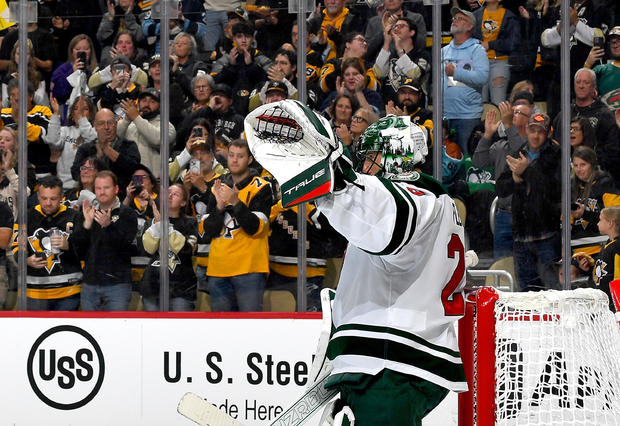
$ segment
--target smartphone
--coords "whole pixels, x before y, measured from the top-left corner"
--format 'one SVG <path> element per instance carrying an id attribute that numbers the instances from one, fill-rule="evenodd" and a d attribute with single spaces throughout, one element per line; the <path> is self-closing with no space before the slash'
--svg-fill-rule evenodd
<path id="1" fill-rule="evenodd" d="M 191 159 L 189 165 L 189 171 L 193 173 L 200 174 L 200 160 L 196 159 Z"/>
<path id="2" fill-rule="evenodd" d="M 46 259 L 47 257 L 45 253 L 43 252 L 36 252 L 34 253 L 37 258 L 42 259 Z"/>
<path id="3" fill-rule="evenodd" d="M 83 51 L 79 51 L 78 53 L 77 51 L 77 57 L 80 62 L 82 62 L 82 64 L 86 65 L 87 59 L 86 54 L 87 53 Z"/>
<path id="4" fill-rule="evenodd" d="M 121 64 L 115 64 L 114 67 L 114 69 L 117 74 L 121 73 L 125 71 L 125 65 Z"/>
<path id="5" fill-rule="evenodd" d="M 141 193 L 143 189 L 143 176 L 141 175 L 135 175 L 133 176 L 132 177 L 132 182 L 134 186 L 135 190 L 134 193 L 137 194 Z"/>
<path id="6" fill-rule="evenodd" d="M 195 137 L 202 137 L 203 135 L 203 128 L 201 127 L 194 127 L 192 130 L 192 135 Z"/>
<path id="7" fill-rule="evenodd" d="M 598 36 L 597 36 L 593 38 L 593 46 L 598 47 L 602 49 L 604 49 L 605 45 L 604 37 Z"/>

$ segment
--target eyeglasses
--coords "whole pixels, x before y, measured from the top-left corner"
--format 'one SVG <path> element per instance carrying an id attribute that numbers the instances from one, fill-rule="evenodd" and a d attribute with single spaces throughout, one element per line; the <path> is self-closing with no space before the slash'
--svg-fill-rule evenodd
<path id="1" fill-rule="evenodd" d="M 132 176 L 141 176 L 142 179 L 147 178 L 145 179 L 149 179 L 149 175 L 145 174 L 135 174 Z"/>
<path id="2" fill-rule="evenodd" d="M 367 42 L 366 39 L 360 36 L 356 37 L 352 40 L 356 40 L 364 44 L 368 43 Z"/>
<path id="3" fill-rule="evenodd" d="M 210 86 L 206 85 L 202 85 L 198 86 L 195 86 L 195 89 L 198 90 L 206 90 L 210 89 Z"/>
<path id="4" fill-rule="evenodd" d="M 98 120 L 94 122 L 96 126 L 115 126 L 116 124 L 116 120 Z"/>
<path id="5" fill-rule="evenodd" d="M 368 123 L 368 120 L 361 116 L 358 116 L 354 115 L 351 120 L 354 122 L 364 122 Z"/>
<path id="6" fill-rule="evenodd" d="M 455 21 L 462 21 L 469 22 L 469 18 L 464 17 L 460 16 L 456 16 L 452 18 L 453 23 Z"/>
<path id="7" fill-rule="evenodd" d="M 95 167 L 89 166 L 81 166 L 80 169 L 80 171 L 95 171 L 96 169 Z"/>
<path id="8" fill-rule="evenodd" d="M 398 29 L 398 28 L 407 26 L 407 24 L 403 23 L 399 23 L 394 25 L 393 24 L 392 29 Z"/>
<path id="9" fill-rule="evenodd" d="M 516 110 L 512 113 L 515 115 L 522 115 L 526 117 L 529 117 L 529 114 L 527 114 L 519 110 Z"/>
<path id="10" fill-rule="evenodd" d="M 620 38 L 618 37 L 613 37 L 615 38 L 611 38 L 609 42 L 611 46 L 612 45 L 620 45 Z"/>
<path id="11" fill-rule="evenodd" d="M 582 128 L 580 127 L 575 126 L 571 126 L 570 129 L 571 132 L 575 132 L 582 131 Z"/>

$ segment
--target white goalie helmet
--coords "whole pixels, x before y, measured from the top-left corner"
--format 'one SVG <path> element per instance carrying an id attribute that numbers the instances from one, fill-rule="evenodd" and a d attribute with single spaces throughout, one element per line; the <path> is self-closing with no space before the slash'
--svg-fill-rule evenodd
<path id="1" fill-rule="evenodd" d="M 375 175 L 394 180 L 410 180 L 412 176 L 418 176 L 414 169 L 415 165 L 423 163 L 428 152 L 427 142 L 428 134 L 426 128 L 411 122 L 409 116 L 388 115 L 371 124 L 362 135 L 358 152 L 360 156 L 359 167 L 361 172 L 368 173 L 368 160 L 379 166 L 379 171 Z"/>

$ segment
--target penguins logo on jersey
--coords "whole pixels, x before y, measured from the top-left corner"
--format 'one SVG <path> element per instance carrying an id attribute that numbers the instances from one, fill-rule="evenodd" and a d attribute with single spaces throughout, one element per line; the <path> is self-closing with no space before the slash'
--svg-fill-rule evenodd
<path id="1" fill-rule="evenodd" d="M 600 284 L 600 282 L 603 277 L 607 275 L 607 273 L 608 273 L 606 269 L 607 265 L 608 264 L 600 259 L 598 259 L 595 264 L 595 271 L 593 277 L 594 282 L 598 287 Z"/>
<path id="2" fill-rule="evenodd" d="M 48 273 L 51 273 L 56 264 L 60 264 L 60 256 L 62 255 L 62 251 L 59 253 L 54 253 L 51 244 L 51 231 L 39 227 L 28 239 L 30 246 L 35 253 L 44 253 L 47 261 L 45 268 Z M 68 233 L 61 231 L 62 235 L 65 239 L 68 238 Z"/>
<path id="3" fill-rule="evenodd" d="M 241 227 L 239 225 L 235 218 L 231 216 L 227 213 L 225 217 L 224 224 L 224 232 L 220 235 L 224 238 L 230 239 L 234 238 L 233 233 L 233 232 Z"/>
<path id="4" fill-rule="evenodd" d="M 488 20 L 484 20 L 482 25 L 483 29 L 483 30 L 486 34 L 490 34 L 498 29 L 498 25 L 497 24 L 494 20 L 490 19 Z"/>
<path id="5" fill-rule="evenodd" d="M 181 262 L 177 255 L 171 250 L 169 250 L 168 253 L 168 268 L 170 272 L 170 273 L 174 273 L 175 270 L 177 266 L 181 264 Z M 154 261 L 151 265 L 154 267 L 160 267 L 161 263 L 159 259 Z"/>

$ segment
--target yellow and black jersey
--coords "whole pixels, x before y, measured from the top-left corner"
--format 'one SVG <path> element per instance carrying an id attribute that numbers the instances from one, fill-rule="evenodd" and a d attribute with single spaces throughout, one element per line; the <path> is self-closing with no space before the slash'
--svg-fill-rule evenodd
<path id="1" fill-rule="evenodd" d="M 36 254 L 44 257 L 47 261 L 46 267 L 38 269 L 28 266 L 26 279 L 27 285 L 27 297 L 38 299 L 56 299 L 71 296 L 80 292 L 82 279 L 82 268 L 71 239 L 76 221 L 80 220 L 80 213 L 62 204 L 56 213 L 48 216 L 43 211 L 40 205 L 38 205 L 29 211 L 27 225 L 27 257 Z M 52 248 L 50 240 L 53 228 L 57 228 L 69 242 L 69 250 L 57 250 Z M 18 252 L 18 224 L 14 228 L 12 247 L 14 253 Z"/>
<path id="2" fill-rule="evenodd" d="M 269 264 L 272 271 L 287 277 L 297 277 L 298 212 L 298 206 L 284 209 L 280 201 L 271 208 L 270 221 L 271 233 L 269 239 Z M 326 265 L 326 255 L 327 231 L 331 229 L 324 215 L 319 212 L 313 203 L 306 203 L 307 238 L 306 243 L 307 254 L 306 265 L 306 274 L 308 278 L 325 275 Z"/>
<path id="3" fill-rule="evenodd" d="M 35 167 L 35 172 L 39 174 L 55 172 L 55 166 L 50 161 L 51 152 L 49 146 L 45 143 L 43 139 L 47 134 L 47 130 L 51 115 L 51 111 L 48 107 L 40 105 L 35 105 L 27 114 L 27 121 L 28 159 Z M 2 108 L 0 112 L 0 117 L 4 126 L 15 124 L 12 114 L 12 108 Z"/>
<path id="4" fill-rule="evenodd" d="M 210 248 L 207 271 L 208 276 L 228 277 L 250 273 L 268 273 L 269 269 L 268 260 L 269 253 L 268 242 L 269 226 L 268 219 L 272 203 L 271 185 L 264 179 L 260 177 L 251 169 L 250 175 L 234 186 L 230 173 L 222 177 L 222 182 L 232 188 L 237 187 L 240 202 L 234 205 L 228 205 L 222 210 L 217 210 L 215 196 L 211 200 L 206 214 L 201 220 L 199 226 L 199 233 L 201 241 L 210 241 Z"/>
<path id="5" fill-rule="evenodd" d="M 321 67 L 319 78 L 319 84 L 321 89 L 325 94 L 336 90 L 336 78 L 341 75 L 342 69 L 343 57 L 339 57 L 328 61 Z M 376 91 L 380 89 L 380 85 L 374 71 L 373 67 L 364 60 L 364 59 L 359 58 L 365 70 L 366 82 L 366 88 Z"/>
<path id="6" fill-rule="evenodd" d="M 592 274 L 593 274 L 592 278 L 596 287 L 605 292 L 609 298 L 610 308 L 613 312 L 614 310 L 611 293 L 610 292 L 610 282 L 615 280 L 620 279 L 620 243 L 617 238 L 606 243 L 601 250 L 599 258 L 596 260 Z"/>

